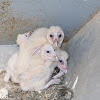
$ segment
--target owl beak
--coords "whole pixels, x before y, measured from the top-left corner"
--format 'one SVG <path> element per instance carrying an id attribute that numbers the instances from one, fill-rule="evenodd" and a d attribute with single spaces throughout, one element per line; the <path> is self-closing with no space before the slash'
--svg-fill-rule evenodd
<path id="1" fill-rule="evenodd" d="M 53 59 L 54 57 L 55 61 L 58 61 L 58 58 L 55 53 L 53 56 Z"/>
<path id="2" fill-rule="evenodd" d="M 53 42 L 54 42 L 55 47 L 59 46 L 58 45 L 58 38 L 55 38 Z"/>
<path id="3" fill-rule="evenodd" d="M 57 41 L 56 43 L 55 41 L 55 47 L 59 46 L 58 45 Z"/>
<path id="4" fill-rule="evenodd" d="M 48 57 L 49 59 L 54 61 L 58 61 L 58 58 L 56 54 L 54 53 L 55 54 L 51 54 L 53 55 Z"/>
<path id="5" fill-rule="evenodd" d="M 62 65 L 61 68 L 61 70 L 65 73 L 67 73 L 67 65 Z"/>

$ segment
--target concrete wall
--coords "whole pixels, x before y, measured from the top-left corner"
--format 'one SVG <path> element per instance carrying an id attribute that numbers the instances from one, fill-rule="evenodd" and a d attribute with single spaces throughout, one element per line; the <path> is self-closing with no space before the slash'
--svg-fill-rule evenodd
<path id="1" fill-rule="evenodd" d="M 94 17 L 71 39 L 68 43 L 67 47 L 67 51 L 69 55 L 68 64 L 68 72 L 65 79 L 68 84 L 67 85 L 67 86 L 72 88 L 72 87 L 75 82 L 76 77 L 78 76 L 78 80 L 76 86 L 74 90 L 74 99 L 72 100 L 99 100 L 100 98 L 100 94 L 99 96 L 100 90 L 100 57 L 100 10 L 99 13 Z"/>
<path id="2" fill-rule="evenodd" d="M 100 0 L 0 0 L 0 44 L 14 44 L 17 36 L 17 34 L 26 32 L 30 30 L 32 31 L 37 28 L 39 27 L 43 27 L 44 26 L 49 27 L 52 25 L 58 25 L 62 27 L 65 33 L 69 40 L 75 33 L 75 31 L 79 29 L 82 24 L 86 22 L 86 21 L 89 17 L 94 12 L 100 7 Z"/>

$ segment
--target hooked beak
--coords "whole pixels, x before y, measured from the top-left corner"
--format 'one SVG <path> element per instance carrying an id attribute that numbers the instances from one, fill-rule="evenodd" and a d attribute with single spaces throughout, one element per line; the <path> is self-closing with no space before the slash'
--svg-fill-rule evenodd
<path id="1" fill-rule="evenodd" d="M 57 58 L 56 54 L 53 55 L 48 57 L 50 59 L 48 60 L 58 61 L 58 56 Z"/>
<path id="2" fill-rule="evenodd" d="M 55 47 L 59 46 L 58 45 L 58 41 L 55 42 Z"/>
<path id="3" fill-rule="evenodd" d="M 58 38 L 54 38 L 53 42 L 56 48 L 58 45 Z"/>
<path id="4" fill-rule="evenodd" d="M 56 54 L 54 54 L 53 57 L 55 61 L 58 61 L 58 56 L 57 58 Z"/>
<path id="5" fill-rule="evenodd" d="M 65 72 L 63 73 L 67 73 L 67 66 L 66 65 L 62 65 L 61 70 Z"/>

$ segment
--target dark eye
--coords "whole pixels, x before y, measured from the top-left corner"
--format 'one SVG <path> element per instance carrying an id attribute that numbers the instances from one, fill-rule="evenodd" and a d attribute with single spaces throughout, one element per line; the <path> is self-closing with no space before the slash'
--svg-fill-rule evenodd
<path id="1" fill-rule="evenodd" d="M 64 61 L 60 60 L 58 61 L 62 63 Z"/>
<path id="2" fill-rule="evenodd" d="M 63 35 L 59 34 L 59 38 Z"/>
<path id="3" fill-rule="evenodd" d="M 59 61 L 63 66 L 64 62 L 63 60 L 59 60 Z"/>
<path id="4" fill-rule="evenodd" d="M 45 52 L 50 53 L 50 51 L 47 51 Z"/>
<path id="5" fill-rule="evenodd" d="M 27 35 L 24 36 L 29 37 Z"/>
<path id="6" fill-rule="evenodd" d="M 50 35 L 51 39 L 53 36 L 51 33 Z"/>

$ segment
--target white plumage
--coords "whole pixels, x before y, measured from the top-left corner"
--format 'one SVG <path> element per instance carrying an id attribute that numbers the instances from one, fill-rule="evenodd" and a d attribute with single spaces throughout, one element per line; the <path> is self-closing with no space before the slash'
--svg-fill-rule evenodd
<path id="1" fill-rule="evenodd" d="M 64 51 L 60 50 L 60 48 L 62 44 L 64 38 L 64 34 L 62 30 L 59 26 L 52 26 L 48 29 L 49 28 L 40 28 L 36 30 L 31 34 L 32 33 L 28 32 L 24 34 L 19 34 L 17 38 L 17 43 L 19 46 L 19 51 L 14 54 L 9 60 L 8 63 L 7 72 L 4 78 L 4 81 L 7 82 L 8 82 L 11 77 L 11 79 L 13 82 L 21 84 L 20 85 L 22 90 L 26 91 L 30 90 L 39 91 L 39 90 L 44 89 L 50 86 L 51 85 L 55 84 L 59 84 L 60 83 L 60 79 L 57 79 L 57 78 L 62 76 L 67 70 L 67 64 L 68 54 Z M 48 83 L 47 83 L 50 78 L 52 74 L 54 69 L 57 65 L 59 67 L 61 71 L 57 75 L 52 78 L 55 78 Z M 57 62 L 53 62 L 57 60 L 57 57 L 58 56 L 59 60 Z M 54 49 L 56 49 L 56 54 L 55 51 L 54 53 Z M 60 62 L 62 59 L 63 63 Z M 56 57 L 56 55 L 57 52 L 57 55 Z M 49 54 L 48 52 L 49 50 Z"/>
<path id="2" fill-rule="evenodd" d="M 55 84 L 59 84 L 61 82 L 60 79 L 55 79 L 62 76 L 63 75 L 64 75 L 65 70 L 68 70 L 66 69 L 62 69 L 62 67 L 63 65 L 67 66 L 68 65 L 64 65 L 67 64 L 67 63 L 60 64 L 62 63 L 59 63 L 59 61 L 56 62 L 50 64 L 46 64 L 48 63 L 46 62 L 45 61 L 43 65 L 40 65 L 32 69 L 30 69 L 22 74 L 21 76 L 20 74 L 20 85 L 22 90 L 27 91 L 32 91 L 30 90 L 35 91 L 39 91 L 39 90 L 47 88 L 51 85 Z M 51 82 L 48 82 L 48 81 L 50 78 L 54 70 L 54 69 L 57 65 L 61 70 L 60 74 L 59 72 L 54 78 L 56 78 L 49 81 Z M 59 56 L 59 60 L 63 55 L 66 55 L 62 58 L 64 58 L 63 61 L 66 62 L 66 61 L 68 57 L 67 53 L 65 51 L 59 50 L 59 53 L 57 50 L 57 52 Z"/>

